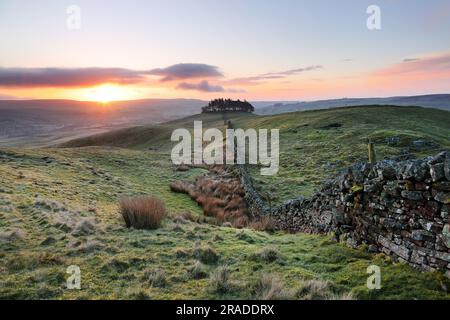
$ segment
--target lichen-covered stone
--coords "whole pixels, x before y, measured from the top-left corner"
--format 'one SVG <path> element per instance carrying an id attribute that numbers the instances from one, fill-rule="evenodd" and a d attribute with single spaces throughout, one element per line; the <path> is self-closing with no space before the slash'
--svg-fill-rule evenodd
<path id="1" fill-rule="evenodd" d="M 435 200 L 442 203 L 446 204 L 450 204 L 450 193 L 438 192 L 434 197 Z"/>
<path id="2" fill-rule="evenodd" d="M 430 173 L 431 177 L 434 182 L 438 181 L 444 178 L 445 177 L 444 170 L 444 163 L 436 163 L 438 164 L 430 165 Z"/>
<path id="3" fill-rule="evenodd" d="M 412 239 L 416 240 L 417 241 L 434 241 L 435 237 L 432 232 L 424 230 L 413 230 L 411 234 Z"/>
<path id="4" fill-rule="evenodd" d="M 445 246 L 450 249 L 450 225 L 448 224 L 446 224 L 443 228 L 442 235 L 442 239 L 443 241 Z"/>
<path id="5" fill-rule="evenodd" d="M 401 194 L 402 197 L 407 199 L 415 201 L 419 201 L 423 200 L 423 196 L 422 192 L 416 191 L 402 191 Z"/>

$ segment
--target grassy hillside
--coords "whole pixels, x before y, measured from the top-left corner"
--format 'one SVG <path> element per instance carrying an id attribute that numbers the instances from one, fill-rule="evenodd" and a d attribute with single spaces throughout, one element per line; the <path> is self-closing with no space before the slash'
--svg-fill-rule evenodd
<path id="1" fill-rule="evenodd" d="M 450 149 L 450 112 L 441 110 L 416 107 L 372 106 L 363 106 L 299 112 L 270 116 L 259 116 L 248 114 L 237 114 L 227 116 L 236 127 L 261 129 L 262 128 L 280 128 L 280 170 L 276 176 L 260 176 L 258 166 L 251 169 L 256 185 L 262 192 L 271 194 L 275 205 L 300 195 L 309 196 L 326 179 L 336 174 L 342 169 L 358 161 L 367 160 L 367 139 L 374 141 L 376 146 L 377 158 L 394 157 L 403 154 L 413 154 L 418 156 L 433 155 L 443 149 Z M 112 132 L 72 141 L 63 146 L 70 147 L 93 146 L 116 146 L 144 150 L 150 148 L 169 154 L 171 149 L 170 136 L 173 130 L 180 127 L 192 129 L 194 120 L 202 120 L 204 127 L 223 127 L 223 119 L 221 114 L 202 114 L 155 126 L 136 127 Z M 419 141 L 419 145 L 414 145 L 415 141 Z"/>
<path id="2" fill-rule="evenodd" d="M 169 192 L 169 183 L 177 179 L 192 179 L 203 171 L 195 168 L 185 172 L 176 171 L 164 154 L 152 151 L 89 147 L 80 149 L 0 150 L 0 298 L 47 299 L 113 299 L 178 299 L 182 298 L 205 299 L 232 298 L 326 298 L 347 297 L 349 292 L 356 298 L 369 299 L 430 298 L 449 299 L 450 295 L 442 290 L 450 284 L 442 275 L 434 273 L 420 273 L 403 264 L 395 264 L 382 255 L 369 254 L 364 246 L 356 250 L 331 241 L 328 236 L 259 232 L 251 230 L 241 230 L 188 220 L 179 216 L 188 210 L 195 217 L 202 212 L 187 196 Z M 170 214 L 160 229 L 151 231 L 127 229 L 118 213 L 117 200 L 120 195 L 152 194 L 164 199 Z M 368 290 L 366 268 L 372 264 L 380 265 L 382 272 L 382 290 Z M 69 290 L 65 289 L 66 269 L 70 265 L 78 265 L 81 270 L 81 290 Z M 225 276 L 224 286 L 216 285 Z M 267 295 L 271 288 L 275 289 L 272 295 Z"/>
<path id="3" fill-rule="evenodd" d="M 172 145 L 169 140 L 172 129 L 182 127 L 191 128 L 194 120 L 202 119 L 205 127 L 223 125 L 222 115 L 194 116 L 162 125 L 130 128 L 73 141 L 64 145 L 72 148 L 38 149 L 34 150 L 0 149 L 0 298 L 50 299 L 85 299 L 89 298 L 152 299 L 285 298 L 300 299 L 348 297 L 349 292 L 356 299 L 450 299 L 447 289 L 450 283 L 442 274 L 418 272 L 406 265 L 394 263 L 383 255 L 371 255 L 364 246 L 356 250 L 331 241 L 329 236 L 261 232 L 214 225 L 201 217 L 202 211 L 187 195 L 170 192 L 169 183 L 182 179 L 190 180 L 204 172 L 203 168 L 178 172 L 168 159 Z M 325 178 L 351 163 L 366 158 L 365 138 L 376 140 L 379 157 L 397 155 L 414 140 L 421 139 L 443 148 L 450 147 L 450 112 L 418 108 L 362 107 L 296 113 L 267 117 L 237 114 L 230 118 L 237 127 L 281 128 L 281 168 L 278 176 L 263 177 L 253 168 L 254 176 L 259 188 L 272 193 L 278 202 L 302 194 L 307 195 Z M 118 211 L 118 199 L 123 195 L 155 194 L 166 203 L 169 216 L 159 230 L 147 231 L 127 229 Z M 81 290 L 65 289 L 66 267 L 77 264 L 81 270 Z M 379 291 L 366 288 L 367 268 L 371 263 L 381 267 L 382 287 Z M 386 137 L 400 137 L 396 146 L 386 145 Z M 419 154 L 436 153 L 430 149 L 415 152 Z"/>

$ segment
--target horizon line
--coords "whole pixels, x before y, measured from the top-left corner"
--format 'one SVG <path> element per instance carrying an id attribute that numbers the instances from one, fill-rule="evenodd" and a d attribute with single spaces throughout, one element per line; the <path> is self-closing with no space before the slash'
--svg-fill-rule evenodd
<path id="1" fill-rule="evenodd" d="M 262 100 L 240 99 L 253 102 L 314 102 L 334 100 L 357 99 L 380 99 L 393 98 L 412 97 L 450 95 L 450 93 L 429 93 L 427 94 L 399 95 L 378 96 L 360 97 L 341 97 L 337 98 L 317 99 L 313 100 L 291 99 L 272 99 Z M 83 100 L 59 98 L 40 98 L 36 99 L 18 98 L 10 98 L 4 99 L 0 98 L 0 101 L 62 101 L 85 102 L 91 102 L 101 104 L 109 104 L 119 102 L 146 101 L 144 100 L 190 100 L 207 101 L 211 101 L 212 99 L 186 98 L 150 98 L 132 99 L 114 100 L 107 102 L 102 102 L 94 100 Z"/>

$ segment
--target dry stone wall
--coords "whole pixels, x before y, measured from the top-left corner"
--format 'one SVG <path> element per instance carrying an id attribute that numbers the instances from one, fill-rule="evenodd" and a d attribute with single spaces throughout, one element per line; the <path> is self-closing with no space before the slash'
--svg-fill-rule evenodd
<path id="1" fill-rule="evenodd" d="M 318 233 L 326 233 L 333 232 L 338 240 L 345 241 L 353 247 L 365 242 L 373 252 L 382 252 L 422 270 L 440 270 L 450 277 L 450 222 L 449 218 L 450 200 L 450 152 L 442 152 L 435 156 L 417 160 L 396 161 L 392 160 L 384 160 L 373 165 L 366 163 L 359 163 L 349 168 L 342 174 L 334 179 L 327 181 L 322 188 L 309 199 L 302 198 L 294 199 L 271 211 L 251 183 L 251 178 L 244 167 L 238 170 L 250 209 L 254 215 L 271 215 L 280 229 Z"/>

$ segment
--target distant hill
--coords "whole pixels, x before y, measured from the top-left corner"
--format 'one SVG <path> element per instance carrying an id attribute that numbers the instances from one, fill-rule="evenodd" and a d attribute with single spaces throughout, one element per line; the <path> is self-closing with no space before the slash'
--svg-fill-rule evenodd
<path id="1" fill-rule="evenodd" d="M 106 104 L 94 102 L 67 100 L 0 100 L 0 146 L 44 146 L 62 142 L 78 137 L 90 135 L 120 128 L 146 124 L 154 124 L 168 121 L 199 113 L 206 102 L 201 100 L 187 99 L 147 99 L 145 100 L 119 101 Z"/>
<path id="2" fill-rule="evenodd" d="M 201 108 L 207 105 L 207 101 L 192 99 L 145 99 L 143 100 L 119 101 L 106 104 L 94 102 L 67 100 L 0 100 L 0 147 L 4 146 L 39 147 L 60 144 L 73 139 L 85 137 L 113 130 L 136 126 L 152 125 L 182 118 L 201 113 Z M 255 113 L 261 115 L 268 115 L 307 110 L 326 109 L 346 106 L 377 105 L 418 106 L 436 108 L 450 111 L 450 94 L 402 97 L 380 98 L 351 98 L 305 102 L 273 101 L 250 101 L 255 107 Z"/>
<path id="3" fill-rule="evenodd" d="M 203 121 L 203 128 L 219 128 L 224 126 L 222 113 L 202 113 L 160 124 L 149 125 L 132 127 L 115 130 L 86 137 L 75 139 L 61 144 L 60 147 L 67 147 L 71 148 L 75 147 L 98 146 L 118 147 L 138 149 L 156 149 L 169 152 L 172 147 L 170 139 L 173 131 L 178 128 L 185 128 L 189 130 L 193 129 L 194 121 Z M 260 118 L 250 113 L 243 113 L 235 112 L 227 115 L 227 119 L 232 120 L 234 124 L 238 119 L 242 121 Z"/>
<path id="4" fill-rule="evenodd" d="M 257 104 L 256 113 L 262 115 L 278 114 L 283 113 L 307 110 L 324 109 L 349 106 L 372 105 L 386 105 L 409 106 L 417 106 L 441 109 L 449 111 L 450 109 L 450 94 L 437 94 L 433 95 L 405 96 L 382 98 L 347 98 L 304 102 L 288 103 L 275 103 L 268 106 L 266 105 L 259 108 Z"/>

